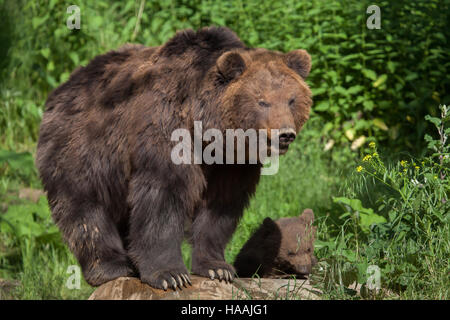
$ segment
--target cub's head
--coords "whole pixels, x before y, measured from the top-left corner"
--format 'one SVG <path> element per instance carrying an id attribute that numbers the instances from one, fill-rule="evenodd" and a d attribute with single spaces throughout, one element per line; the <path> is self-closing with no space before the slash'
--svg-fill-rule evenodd
<path id="1" fill-rule="evenodd" d="M 311 273 L 312 266 L 316 264 L 317 260 L 313 253 L 314 253 L 314 244 L 316 229 L 312 224 L 314 220 L 314 215 L 312 209 L 307 209 L 298 217 L 286 218 L 282 218 L 275 221 L 281 233 L 281 240 L 277 257 L 275 257 L 274 268 L 276 272 L 288 274 L 296 274 L 301 276 L 305 276 Z M 264 221 L 268 225 L 271 221 Z"/>
<path id="2" fill-rule="evenodd" d="M 286 153 L 290 143 L 292 143 L 308 118 L 312 101 L 312 94 L 305 80 L 311 69 L 311 58 L 305 50 L 295 50 L 285 54 L 264 49 L 235 49 L 224 53 L 217 59 L 216 66 L 218 80 L 226 87 L 222 99 L 221 104 L 225 109 L 229 123 L 236 129 L 241 129 L 245 131 L 249 129 L 266 129 L 270 151 L 282 154 Z M 279 147 L 277 148 L 270 144 L 270 140 L 279 142 Z M 271 129 L 278 129 L 275 132 L 273 137 Z"/>

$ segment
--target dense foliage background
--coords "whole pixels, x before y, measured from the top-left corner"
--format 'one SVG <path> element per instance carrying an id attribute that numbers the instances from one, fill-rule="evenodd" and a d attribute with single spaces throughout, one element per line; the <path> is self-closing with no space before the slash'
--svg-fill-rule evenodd
<path id="1" fill-rule="evenodd" d="M 448 155 L 445 138 L 448 118 L 437 106 L 450 104 L 450 57 L 449 42 L 450 0 L 401 1 L 329 0 L 288 0 L 278 1 L 242 0 L 215 1 L 209 0 L 138 0 L 112 1 L 0 0 L 0 231 L 0 278 L 15 279 L 21 284 L 12 296 L 18 298 L 86 298 L 91 290 L 84 282 L 81 290 L 70 290 L 65 286 L 67 265 L 77 264 L 61 241 L 57 230 L 51 221 L 44 195 L 36 203 L 21 195 L 26 188 L 41 189 L 33 161 L 39 126 L 48 93 L 66 80 L 77 66 L 87 64 L 94 56 L 119 47 L 126 42 L 142 43 L 150 46 L 162 44 L 180 29 L 216 25 L 229 26 L 247 45 L 283 51 L 304 48 L 312 55 L 313 69 L 307 81 L 313 90 L 315 103 L 312 116 L 301 137 L 282 161 L 279 175 L 264 178 L 227 251 L 227 260 L 232 260 L 251 233 L 265 217 L 294 216 L 307 207 L 313 208 L 318 218 L 319 232 L 316 253 L 322 260 L 319 282 L 329 297 L 348 298 L 354 295 L 346 289 L 351 282 L 365 283 L 367 265 L 374 264 L 381 266 L 383 287 L 396 297 L 448 299 L 449 278 Z M 366 8 L 372 3 L 381 7 L 381 29 L 368 30 Z M 81 30 L 69 30 L 66 25 L 68 5 L 77 4 L 81 11 Z M 183 252 L 189 265 L 189 249 L 187 245 Z"/>

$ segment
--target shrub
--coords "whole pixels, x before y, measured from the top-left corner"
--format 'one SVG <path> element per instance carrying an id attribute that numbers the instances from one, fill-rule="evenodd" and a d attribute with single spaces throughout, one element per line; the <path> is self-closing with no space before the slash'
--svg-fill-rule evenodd
<path id="1" fill-rule="evenodd" d="M 365 154 L 356 170 L 359 177 L 359 185 L 353 189 L 353 196 L 359 195 L 366 201 L 353 198 L 335 198 L 335 201 L 342 204 L 346 212 L 339 217 L 345 221 L 339 224 L 339 234 L 334 238 L 329 238 L 318 242 L 319 255 L 329 259 L 326 265 L 328 271 L 338 269 L 338 277 L 334 271 L 335 278 L 349 278 L 364 284 L 367 280 L 367 266 L 377 265 L 381 271 L 381 278 L 384 288 L 389 288 L 406 297 L 422 298 L 427 295 L 440 299 L 448 299 L 450 236 L 449 224 L 450 220 L 450 147 L 447 140 L 450 133 L 450 107 L 440 106 L 441 118 L 427 116 L 426 119 L 431 122 L 438 132 L 438 136 L 435 140 L 430 136 L 426 137 L 430 153 L 420 160 L 414 159 L 402 160 L 392 165 L 385 164 L 378 153 L 375 143 L 371 143 L 369 152 Z M 364 201 L 370 209 L 363 207 Z"/>

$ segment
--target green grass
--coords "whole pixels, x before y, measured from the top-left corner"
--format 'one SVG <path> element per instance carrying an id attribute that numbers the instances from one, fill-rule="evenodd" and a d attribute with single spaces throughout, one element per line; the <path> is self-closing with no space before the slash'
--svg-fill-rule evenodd
<path id="1" fill-rule="evenodd" d="M 13 274 L 14 279 L 18 280 L 21 285 L 12 292 L 12 297 L 16 299 L 87 299 L 94 290 L 81 278 L 80 289 L 70 289 L 65 285 L 71 274 L 67 272 L 70 265 L 78 265 L 74 257 L 67 248 L 58 248 L 53 245 L 38 245 L 31 239 L 24 239 L 19 246 L 20 261 L 6 275 L 8 279 Z"/>

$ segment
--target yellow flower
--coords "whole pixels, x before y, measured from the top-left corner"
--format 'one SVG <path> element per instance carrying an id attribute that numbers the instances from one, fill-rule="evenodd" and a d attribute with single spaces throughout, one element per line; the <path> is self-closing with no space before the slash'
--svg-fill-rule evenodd
<path id="1" fill-rule="evenodd" d="M 435 174 L 434 179 L 438 179 L 438 178 Z"/>
<path id="2" fill-rule="evenodd" d="M 403 171 L 405 174 L 407 171 L 406 167 Z"/>
<path id="3" fill-rule="evenodd" d="M 364 162 L 368 161 L 373 157 L 371 155 L 367 155 L 361 160 Z"/>
<path id="4" fill-rule="evenodd" d="M 369 147 L 373 148 L 377 147 L 376 146 L 375 142 L 370 142 L 369 145 Z"/>
<path id="5" fill-rule="evenodd" d="M 418 170 L 419 170 L 419 166 L 415 166 L 415 169 Z"/>
<path id="6" fill-rule="evenodd" d="M 363 167 L 361 166 L 359 166 L 356 168 L 357 172 L 361 172 L 363 169 Z"/>
<path id="7" fill-rule="evenodd" d="M 378 157 L 379 156 L 377 152 L 375 152 L 371 155 L 374 157 Z"/>
<path id="8" fill-rule="evenodd" d="M 402 160 L 400 163 L 402 167 L 405 167 L 406 166 L 408 162 L 406 160 Z"/>

